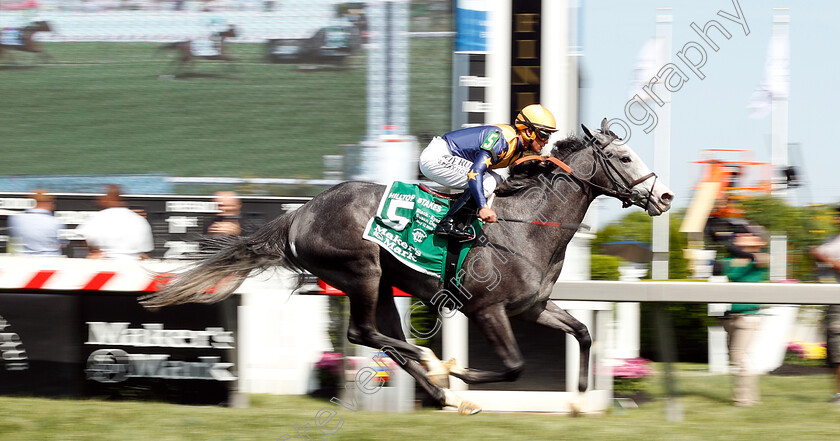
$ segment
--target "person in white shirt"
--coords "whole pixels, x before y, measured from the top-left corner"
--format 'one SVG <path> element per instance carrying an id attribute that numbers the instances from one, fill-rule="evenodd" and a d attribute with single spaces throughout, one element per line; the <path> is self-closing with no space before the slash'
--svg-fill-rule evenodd
<path id="1" fill-rule="evenodd" d="M 148 253 L 154 249 L 154 245 L 151 227 L 145 218 L 126 207 L 121 196 L 121 188 L 116 185 L 109 185 L 105 195 L 101 196 L 98 201 L 103 210 L 93 214 L 75 229 L 83 237 L 89 250 L 88 258 L 99 258 L 136 260 L 148 258 Z"/>
<path id="2" fill-rule="evenodd" d="M 61 230 L 66 229 L 65 224 L 55 217 L 53 213 L 55 206 L 54 196 L 41 189 L 33 191 L 32 199 L 34 199 L 36 205 L 22 213 L 10 216 L 8 220 L 9 235 L 12 239 L 13 248 L 21 254 L 29 256 L 60 256 L 68 241 L 61 237 Z"/>

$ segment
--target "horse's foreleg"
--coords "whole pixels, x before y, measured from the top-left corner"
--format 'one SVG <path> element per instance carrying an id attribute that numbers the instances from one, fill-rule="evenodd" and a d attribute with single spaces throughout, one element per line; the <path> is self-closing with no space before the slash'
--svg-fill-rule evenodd
<path id="1" fill-rule="evenodd" d="M 529 310 L 516 317 L 520 319 L 540 324 L 550 328 L 560 330 L 575 337 L 579 344 L 580 348 L 580 355 L 579 378 L 578 390 L 583 393 L 588 389 L 589 369 L 589 364 L 591 344 L 591 336 L 586 326 L 575 318 L 569 313 L 550 301 L 547 301 L 536 305 Z"/>
<path id="2" fill-rule="evenodd" d="M 450 374 L 469 384 L 508 381 L 515 381 L 520 375 L 524 368 L 524 361 L 515 339 L 509 320 L 502 305 L 495 305 L 485 310 L 472 315 L 473 323 L 478 325 L 482 332 L 503 362 L 504 369 L 491 371 L 451 367 Z"/>
<path id="3" fill-rule="evenodd" d="M 377 326 L 387 336 L 398 339 L 405 342 L 406 338 L 401 325 L 401 318 L 395 304 L 391 287 L 389 285 L 384 289 L 380 288 L 379 298 L 377 304 Z M 392 351 L 389 347 L 384 350 L 397 364 L 414 378 L 422 388 L 441 404 L 446 404 L 446 395 L 444 389 L 429 379 L 428 374 L 421 364 L 414 360 L 404 357 L 397 351 Z"/>

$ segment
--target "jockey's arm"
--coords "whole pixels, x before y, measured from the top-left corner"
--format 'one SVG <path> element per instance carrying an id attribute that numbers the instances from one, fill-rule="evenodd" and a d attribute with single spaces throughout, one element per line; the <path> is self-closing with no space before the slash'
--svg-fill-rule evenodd
<path id="1" fill-rule="evenodd" d="M 470 191 L 479 208 L 478 216 L 482 221 L 492 223 L 497 221 L 497 214 L 487 205 L 487 201 L 484 194 L 484 175 L 488 169 L 492 162 L 491 155 L 488 151 L 482 150 L 477 156 L 468 174 L 468 183 Z"/>

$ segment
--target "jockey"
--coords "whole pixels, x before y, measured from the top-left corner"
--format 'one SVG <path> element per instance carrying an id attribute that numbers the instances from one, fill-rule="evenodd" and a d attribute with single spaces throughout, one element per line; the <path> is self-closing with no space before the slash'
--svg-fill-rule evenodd
<path id="1" fill-rule="evenodd" d="M 516 160 L 527 154 L 539 154 L 546 144 L 551 133 L 557 131 L 555 118 L 550 111 L 540 104 L 532 104 L 523 108 L 517 115 L 513 125 L 504 124 L 472 127 L 453 131 L 433 139 L 420 155 L 420 170 L 428 178 L 447 187 L 466 190 L 451 206 L 448 212 L 435 229 L 435 235 L 469 241 L 474 236 L 463 227 L 456 224 L 454 216 L 472 197 L 479 208 L 478 217 L 485 222 L 497 222 L 497 216 L 494 210 L 487 205 L 487 198 L 504 179 L 492 169 L 510 166 Z"/>

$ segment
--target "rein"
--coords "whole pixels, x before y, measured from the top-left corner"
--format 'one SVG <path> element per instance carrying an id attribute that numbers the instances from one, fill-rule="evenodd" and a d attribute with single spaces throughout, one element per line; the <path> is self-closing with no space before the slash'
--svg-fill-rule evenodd
<path id="1" fill-rule="evenodd" d="M 557 227 L 565 229 L 576 230 L 574 231 L 581 230 L 588 231 L 592 228 L 588 225 L 583 223 L 573 223 L 553 222 L 531 221 L 520 219 L 505 218 L 501 217 L 497 217 L 497 221 L 520 223 L 526 223 L 540 226 Z"/>
<path id="2" fill-rule="evenodd" d="M 534 155 L 525 156 L 515 161 L 514 165 L 533 160 L 552 163 L 578 181 L 590 187 L 595 188 L 606 194 L 621 200 L 623 209 L 641 202 L 641 198 L 633 194 L 632 189 L 636 186 L 649 179 L 654 177 L 654 182 L 645 199 L 643 208 L 647 210 L 651 200 L 654 186 L 658 177 L 653 171 L 633 181 L 628 181 L 609 159 L 604 151 L 600 148 L 600 144 L 594 136 L 587 139 L 586 147 L 591 147 L 596 162 L 600 163 L 610 181 L 613 185 L 613 188 L 602 186 L 576 174 L 569 165 L 554 157 Z"/>
<path id="3" fill-rule="evenodd" d="M 550 156 L 530 155 L 521 158 L 515 161 L 514 165 L 522 164 L 521 163 L 533 160 L 538 160 L 542 162 L 548 161 L 554 164 L 569 174 L 573 174 L 571 167 L 562 161 L 554 157 Z"/>

